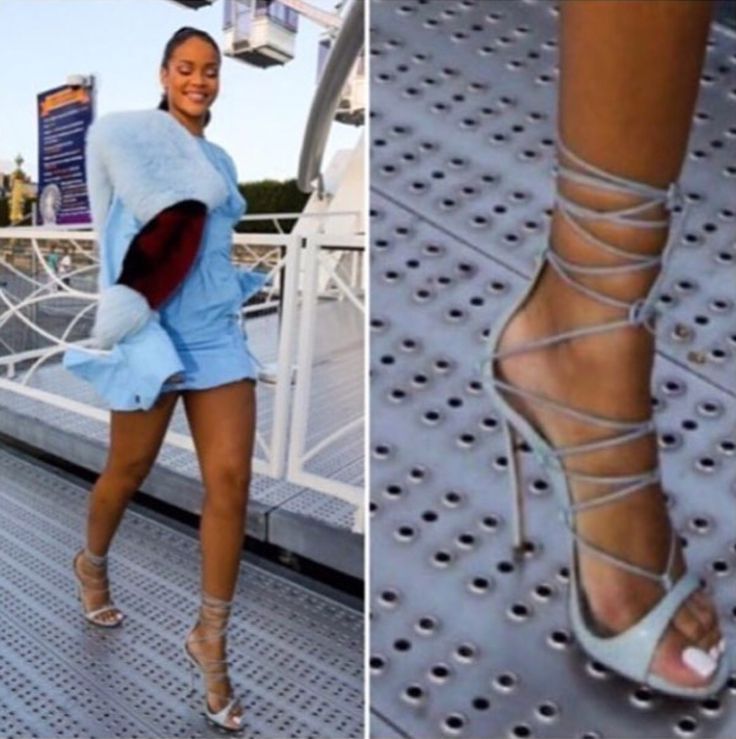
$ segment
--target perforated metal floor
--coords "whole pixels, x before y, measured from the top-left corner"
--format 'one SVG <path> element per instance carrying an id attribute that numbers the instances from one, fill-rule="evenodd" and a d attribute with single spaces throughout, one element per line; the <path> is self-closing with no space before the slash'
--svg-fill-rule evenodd
<path id="1" fill-rule="evenodd" d="M 547 480 L 531 455 L 524 455 L 523 471 L 534 550 L 521 566 L 511 562 L 506 462 L 496 414 L 480 384 L 477 368 L 492 321 L 521 290 L 531 272 L 533 253 L 543 245 L 552 198 L 557 19 L 551 2 L 459 0 L 373 0 L 371 39 L 372 158 L 371 433 L 371 647 L 372 735 L 424 737 L 726 737 L 736 735 L 736 673 L 720 696 L 698 703 L 668 699 L 616 677 L 587 660 L 568 631 L 566 567 L 568 554 Z M 712 586 L 727 638 L 736 644 L 736 505 L 736 375 L 734 317 L 736 262 L 736 52 L 733 34 L 713 28 L 683 183 L 692 211 L 663 283 L 659 343 L 653 384 L 665 487 L 672 493 L 672 516 L 688 544 L 688 561 Z"/>
<path id="2" fill-rule="evenodd" d="M 114 600 L 128 615 L 121 629 L 103 630 L 87 623 L 82 616 L 70 562 L 82 539 L 88 490 L 45 466 L 0 448 L 0 735 L 6 739 L 34 737 L 191 737 L 222 736 L 201 714 L 201 686 L 189 697 L 189 674 L 182 648 L 184 637 L 196 618 L 200 583 L 198 539 L 128 509 L 110 551 L 110 575 Z M 285 577 L 249 558 L 242 562 L 228 641 L 231 679 L 243 697 L 248 719 L 244 736 L 281 737 L 362 737 L 362 647 L 363 615 L 349 605 L 309 588 L 304 580 Z"/>

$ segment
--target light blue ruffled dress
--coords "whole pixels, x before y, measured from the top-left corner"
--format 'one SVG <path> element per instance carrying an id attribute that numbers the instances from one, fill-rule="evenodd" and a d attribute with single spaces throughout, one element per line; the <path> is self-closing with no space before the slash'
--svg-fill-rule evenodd
<path id="1" fill-rule="evenodd" d="M 88 137 L 88 187 L 100 244 L 100 291 L 117 282 L 128 247 L 147 222 L 162 209 L 187 198 L 200 199 L 209 206 L 200 248 L 191 269 L 172 297 L 158 308 L 142 329 L 122 339 L 107 352 L 79 346 L 69 347 L 63 357 L 63 366 L 92 385 L 111 410 L 150 410 L 162 392 L 173 390 L 205 389 L 247 378 L 256 380 L 259 362 L 250 349 L 241 320 L 241 306 L 268 281 L 265 273 L 234 266 L 231 260 L 232 229 L 246 211 L 246 202 L 237 188 L 237 174 L 231 158 L 221 147 L 191 133 L 164 111 L 137 111 L 108 114 L 91 127 Z"/>

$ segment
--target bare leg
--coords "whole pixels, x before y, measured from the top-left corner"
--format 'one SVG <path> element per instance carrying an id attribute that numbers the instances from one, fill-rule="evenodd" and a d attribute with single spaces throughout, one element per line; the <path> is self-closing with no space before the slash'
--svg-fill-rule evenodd
<path id="1" fill-rule="evenodd" d="M 147 476 L 158 454 L 178 397 L 178 393 L 168 393 L 161 396 L 157 404 L 148 411 L 111 412 L 110 445 L 106 466 L 91 491 L 87 523 L 87 548 L 94 556 L 105 557 L 127 506 L 130 500 Z M 95 588 L 106 585 L 106 580 L 101 579 L 102 571 L 85 557 L 80 557 L 77 563 L 78 571 L 90 582 L 95 579 L 94 587 L 84 593 L 86 611 L 97 609 L 108 601 L 109 592 Z M 114 621 L 119 618 L 119 612 L 111 610 L 101 615 L 104 620 Z"/>
<path id="2" fill-rule="evenodd" d="M 249 379 L 206 390 L 184 392 L 185 406 L 200 464 L 205 490 L 200 532 L 202 555 L 202 590 L 209 595 L 230 602 L 235 592 L 243 542 L 254 445 L 256 412 L 255 383 Z M 202 661 L 226 659 L 226 639 L 217 637 L 200 622 L 193 635 L 205 642 L 190 642 L 189 649 Z M 232 689 L 228 677 L 213 677 L 208 678 L 208 701 L 212 710 L 219 710 L 227 704 Z M 231 726 L 240 725 L 232 717 L 242 715 L 242 709 L 237 705 L 231 713 Z M 216 612 L 208 613 L 210 623 L 217 621 Z M 226 627 L 226 619 L 222 618 L 219 625 Z"/>
<path id="3" fill-rule="evenodd" d="M 624 177 L 663 187 L 677 178 L 684 157 L 711 14 L 711 3 L 698 0 L 566 1 L 562 6 L 560 136 L 571 150 L 596 166 Z M 643 327 L 629 327 L 504 360 L 501 364 L 506 379 L 594 413 L 628 420 L 649 418 L 653 339 Z M 661 570 L 665 564 L 670 531 L 665 501 L 658 487 L 620 502 L 578 516 L 579 532 L 602 548 L 641 566 Z M 507 347 L 585 324 L 599 323 L 621 317 L 621 309 L 602 305 L 566 285 L 551 269 L 546 268 L 537 290 L 508 327 L 501 346 Z M 636 622 L 660 600 L 664 591 L 655 583 L 626 572 L 598 559 L 581 553 L 580 562 L 584 586 L 597 620 L 616 634 Z M 709 682 L 681 661 L 684 648 L 695 645 L 707 653 L 721 638 L 712 602 L 700 591 L 682 605 L 656 651 L 652 670 L 677 684 L 694 686 Z M 600 474 L 638 473 L 655 465 L 657 449 L 652 435 L 615 448 L 582 455 L 576 470 Z M 600 223 L 591 232 L 632 252 L 658 253 L 666 242 L 668 229 L 636 229 Z M 526 412 L 557 446 L 592 440 L 591 427 L 522 402 Z M 581 264 L 606 264 L 606 259 L 554 212 L 551 238 L 559 254 Z M 587 277 L 580 280 L 605 293 L 629 301 L 644 295 L 657 275 L 655 268 L 613 277 Z M 564 193 L 577 202 L 604 210 L 630 201 L 583 186 L 564 183 Z M 587 496 L 579 484 L 571 486 L 577 500 Z M 683 571 L 684 561 L 678 550 L 676 575 Z M 611 256 L 609 263 L 622 263 Z"/>

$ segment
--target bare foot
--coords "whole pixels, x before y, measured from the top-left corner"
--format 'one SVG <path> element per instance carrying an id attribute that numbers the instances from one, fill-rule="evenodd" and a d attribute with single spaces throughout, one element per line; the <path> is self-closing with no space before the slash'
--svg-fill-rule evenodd
<path id="1" fill-rule="evenodd" d="M 607 417 L 625 420 L 647 419 L 651 413 L 650 380 L 654 341 L 645 328 L 631 326 L 496 360 L 496 377 L 559 401 L 566 405 Z M 576 514 L 577 531 L 587 540 L 615 556 L 649 570 L 664 571 L 670 544 L 671 527 L 666 501 L 659 484 L 653 484 L 613 503 Z M 696 687 L 708 684 L 724 646 L 715 609 L 711 599 L 700 589 L 681 605 L 656 649 L 650 668 L 654 673 L 678 685 Z M 661 600 L 665 591 L 658 583 L 618 567 L 577 547 L 582 584 L 600 631 L 616 635 L 637 622 Z M 604 306 L 584 297 L 588 305 L 581 307 L 581 295 L 564 284 L 547 264 L 534 292 L 507 325 L 499 344 L 500 351 L 582 324 L 569 314 L 588 315 L 587 324 L 620 319 L 623 310 Z M 565 468 L 596 475 L 638 474 L 657 466 L 657 448 L 654 433 L 612 448 L 568 456 L 563 460 Z M 611 430 L 577 420 L 505 392 L 506 400 L 536 427 L 554 448 L 612 436 Z M 575 501 L 590 499 L 612 490 L 596 484 L 567 480 Z M 685 563 L 678 539 L 673 576 L 675 582 L 685 570 Z M 550 306 L 573 306 L 566 316 L 564 310 Z"/>
<path id="2" fill-rule="evenodd" d="M 84 550 L 80 550 L 74 560 L 73 564 L 76 575 L 82 586 L 82 599 L 85 612 L 94 611 L 110 603 L 110 597 L 108 581 L 105 566 L 100 567 L 89 561 L 84 555 Z M 94 617 L 96 621 L 100 621 L 109 624 L 120 623 L 125 615 L 116 607 L 112 607 Z"/>

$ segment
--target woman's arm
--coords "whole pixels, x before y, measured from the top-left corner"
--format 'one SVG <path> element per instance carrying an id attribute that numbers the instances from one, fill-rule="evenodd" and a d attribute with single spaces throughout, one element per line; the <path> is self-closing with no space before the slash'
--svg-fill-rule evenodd
<path id="1" fill-rule="evenodd" d="M 185 200 L 161 211 L 137 234 L 127 251 L 118 283 L 128 286 L 144 295 L 152 309 L 156 309 L 170 298 L 184 280 L 196 258 L 202 239 L 207 213 L 204 203 L 194 200 Z"/>

